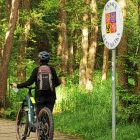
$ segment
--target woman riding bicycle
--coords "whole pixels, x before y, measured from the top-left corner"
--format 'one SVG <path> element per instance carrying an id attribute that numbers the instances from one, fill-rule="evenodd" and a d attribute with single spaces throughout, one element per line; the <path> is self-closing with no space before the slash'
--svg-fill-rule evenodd
<path id="1" fill-rule="evenodd" d="M 60 81 L 58 77 L 57 76 L 55 69 L 49 66 L 48 63 L 50 59 L 50 56 L 48 52 L 44 51 L 43 51 L 41 52 L 40 52 L 38 56 L 40 61 L 38 62 L 40 62 L 40 66 L 39 66 L 34 69 L 33 70 L 30 77 L 27 81 L 24 82 L 19 84 L 13 83 L 13 88 L 24 88 L 29 86 L 33 84 L 34 82 L 35 84 L 35 97 L 37 109 L 37 113 L 38 112 L 44 107 L 45 107 L 49 108 L 53 113 L 54 103 L 55 105 L 56 96 L 55 87 L 56 87 L 60 85 Z M 40 67 L 42 67 L 43 66 L 47 66 L 47 70 L 48 68 L 52 76 L 51 81 L 52 79 L 52 88 L 54 89 L 50 90 L 52 89 L 44 90 L 40 90 L 40 84 L 38 79 L 39 75 L 39 71 Z"/>

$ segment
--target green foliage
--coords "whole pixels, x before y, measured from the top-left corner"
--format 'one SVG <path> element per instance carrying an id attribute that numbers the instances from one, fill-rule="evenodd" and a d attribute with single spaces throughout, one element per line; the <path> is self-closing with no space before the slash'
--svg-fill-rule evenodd
<path id="1" fill-rule="evenodd" d="M 6 15 L 5 10 L 5 2 L 2 0 L 0 0 L 0 14 L 1 12 L 0 17 L 0 48 L 3 47 L 5 35 L 7 28 L 7 20 L 5 16 Z M 1 61 L 1 60 L 0 59 L 0 61 Z"/>
<path id="2" fill-rule="evenodd" d="M 119 98 L 120 104 L 118 104 L 118 115 L 117 119 L 118 117 L 118 122 L 121 123 L 125 123 L 130 122 L 130 123 L 134 122 L 138 122 L 140 119 L 140 95 L 136 95 L 132 92 L 124 90 L 120 90 L 122 91 L 119 91 Z"/>
<path id="3" fill-rule="evenodd" d="M 6 109 L 6 111 L 4 112 L 4 116 L 2 116 L 8 119 L 15 120 L 16 115 L 17 111 L 18 110 L 14 110 L 10 108 Z"/>
<path id="4" fill-rule="evenodd" d="M 67 1 L 66 4 L 67 18 L 68 16 L 67 20 L 68 22 L 67 26 L 68 30 L 75 31 L 73 30 L 78 30 L 80 29 L 81 31 L 82 23 L 82 18 L 84 9 L 83 2 L 84 1 L 78 0 L 76 1 L 72 0 L 71 1 Z"/>
<path id="5" fill-rule="evenodd" d="M 48 1 L 44 0 L 36 3 L 32 3 L 32 8 L 30 12 L 30 16 L 31 22 L 32 27 L 30 31 L 30 48 L 32 48 L 32 55 L 34 60 L 37 61 L 36 57 L 39 51 L 45 50 L 49 52 L 52 52 L 52 57 L 56 58 L 57 34 L 58 27 L 57 27 L 59 22 L 58 21 L 58 11 L 59 1 Z M 56 66 L 57 64 L 57 63 L 55 64 Z"/>
<path id="6" fill-rule="evenodd" d="M 93 91 L 89 93 L 78 88 L 74 82 L 72 86 L 73 81 L 69 82 L 67 86 L 68 87 L 62 88 L 61 87 L 57 89 L 57 101 L 55 109 L 56 112 L 54 116 L 55 124 L 56 129 L 60 131 L 82 137 L 86 140 L 107 140 L 111 139 L 111 124 L 112 126 L 111 120 L 112 122 L 111 111 L 112 107 L 111 106 L 111 75 L 109 79 L 109 80 L 102 83 L 101 80 L 101 74 L 100 72 L 96 72 L 94 76 L 94 91 Z M 139 138 L 140 138 L 140 128 L 138 124 L 132 123 L 133 124 L 125 123 L 123 124 L 119 122 L 125 121 L 117 119 L 116 134 L 116 139 L 119 140 L 131 140 L 129 139 L 135 140 Z M 117 116 L 121 114 L 117 111 Z M 117 97 L 117 103 L 118 101 L 118 95 Z M 123 115 L 126 116 L 125 112 Z M 71 80 L 70 77 L 69 80 Z M 117 107 L 118 109 L 118 104 Z"/>
<path id="7" fill-rule="evenodd" d="M 137 8 L 138 10 L 138 6 L 137 4 L 132 2 L 133 1 L 128 1 L 128 4 L 127 17 L 125 25 L 126 32 L 128 37 L 127 42 L 128 42 L 127 46 L 128 44 L 128 53 L 126 57 L 127 61 L 126 72 L 128 74 L 129 78 L 133 78 L 131 79 L 135 80 L 137 69 L 137 64 L 139 63 L 140 57 L 138 54 L 139 43 L 139 39 L 140 29 L 138 22 L 138 13 Z M 130 82 L 129 84 L 131 84 Z"/>
<path id="8" fill-rule="evenodd" d="M 27 92 L 27 90 L 25 89 L 21 89 L 17 92 L 19 93 L 15 93 L 9 85 L 9 88 L 8 86 L 9 90 L 7 94 L 6 101 L 6 107 L 4 112 L 3 113 L 3 117 L 6 118 L 10 119 L 15 120 L 17 112 L 19 108 L 20 107 L 23 100 L 24 98 L 25 100 L 25 96 Z"/>
<path id="9" fill-rule="evenodd" d="M 96 73 L 95 78 L 100 88 L 95 85 L 94 90 L 94 92 L 88 93 L 86 91 L 80 90 L 78 88 L 75 84 L 67 87 L 60 90 L 58 96 L 58 101 L 57 105 L 61 108 L 62 113 L 60 114 L 56 114 L 55 121 L 55 126 L 56 126 L 58 130 L 63 131 L 67 133 L 70 133 L 82 136 L 89 140 L 93 139 L 97 139 L 100 135 L 104 135 L 107 136 L 108 132 L 103 130 L 107 128 L 111 129 L 109 127 L 110 123 L 111 125 L 111 119 L 110 121 L 111 115 L 111 108 L 110 103 L 111 105 L 111 100 L 107 100 L 108 98 L 110 99 L 110 91 L 109 93 L 110 87 L 108 86 L 107 88 L 103 87 L 104 83 L 99 82 L 98 73 L 97 75 Z M 102 124 L 102 128 L 100 125 L 98 124 Z"/>

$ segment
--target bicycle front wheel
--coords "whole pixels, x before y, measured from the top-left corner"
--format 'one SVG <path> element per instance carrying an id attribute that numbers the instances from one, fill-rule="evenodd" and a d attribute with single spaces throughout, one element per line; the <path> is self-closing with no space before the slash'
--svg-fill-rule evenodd
<path id="1" fill-rule="evenodd" d="M 17 136 L 17 140 L 26 140 L 26 138 L 28 134 L 29 123 L 28 122 L 28 117 L 27 113 L 28 115 L 27 110 L 26 112 L 24 108 L 22 108 L 24 109 L 20 108 L 17 114 L 16 121 L 16 126 Z"/>
<path id="2" fill-rule="evenodd" d="M 44 108 L 40 110 L 38 117 L 39 125 L 39 130 L 40 140 L 53 140 L 54 128 L 53 116 L 49 108 L 44 107 Z"/>

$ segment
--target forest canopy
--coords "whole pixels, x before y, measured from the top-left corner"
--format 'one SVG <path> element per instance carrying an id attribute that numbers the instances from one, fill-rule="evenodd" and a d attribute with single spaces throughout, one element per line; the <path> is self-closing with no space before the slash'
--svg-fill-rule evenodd
<path id="1" fill-rule="evenodd" d="M 37 56 L 39 52 L 44 50 L 49 52 L 51 55 L 50 65 L 54 66 L 57 70 L 57 72 L 62 81 L 62 85 L 66 85 L 69 81 L 66 77 L 70 75 L 71 82 L 80 88 L 89 91 L 94 91 L 94 74 L 96 70 L 101 71 L 102 74 L 101 81 L 108 80 L 108 72 L 110 72 L 111 66 L 111 51 L 104 46 L 101 34 L 101 19 L 104 6 L 108 0 L 102 0 L 98 1 L 94 0 L 72 0 L 68 1 L 62 0 L 40 0 L 0 0 L 0 66 L 0 87 L 1 107 L 5 103 L 6 95 L 8 94 L 7 89 L 10 82 L 21 82 L 27 80 L 33 68 L 38 64 L 38 60 Z M 116 50 L 117 52 L 117 85 L 119 88 L 120 98 L 128 94 L 139 96 L 140 90 L 140 0 L 118 0 L 118 4 L 120 5 L 123 14 L 124 22 L 124 28 L 122 40 Z"/>

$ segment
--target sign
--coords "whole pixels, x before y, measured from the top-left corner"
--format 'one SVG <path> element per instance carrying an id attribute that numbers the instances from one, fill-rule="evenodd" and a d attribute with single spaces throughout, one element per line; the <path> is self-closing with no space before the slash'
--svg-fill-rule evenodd
<path id="1" fill-rule="evenodd" d="M 102 17 L 102 36 L 105 46 L 109 49 L 113 49 L 117 47 L 121 39 L 123 31 L 123 18 L 121 10 L 118 4 L 115 0 L 111 0 L 107 2 L 104 8 L 103 14 Z"/>

